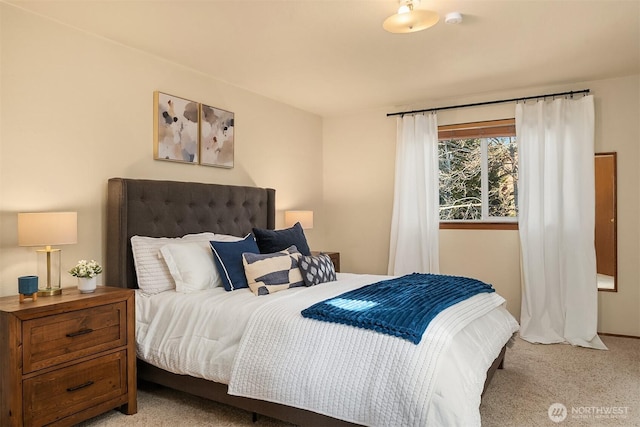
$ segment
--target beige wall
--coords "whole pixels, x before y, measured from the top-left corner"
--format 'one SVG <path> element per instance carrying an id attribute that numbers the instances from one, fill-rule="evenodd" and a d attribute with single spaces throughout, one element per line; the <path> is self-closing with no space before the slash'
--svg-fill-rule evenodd
<path id="1" fill-rule="evenodd" d="M 16 216 L 17 212 L 73 210 L 78 212 L 78 244 L 63 247 L 62 262 L 65 271 L 82 258 L 104 259 L 106 179 L 114 176 L 264 186 L 277 188 L 278 226 L 283 224 L 282 210 L 292 208 L 322 210 L 322 125 L 319 117 L 220 82 L 194 71 L 127 47 L 86 34 L 0 3 L 0 85 L 0 295 L 17 294 L 17 276 L 35 273 L 36 261 L 35 248 L 17 247 Z M 231 170 L 153 160 L 153 93 L 155 89 L 235 112 L 236 126 L 235 168 Z M 321 233 L 315 229 L 307 232 L 311 245 L 320 246 Z M 63 286 L 75 286 L 74 278 L 62 273 Z"/>
<path id="2" fill-rule="evenodd" d="M 507 92 L 482 94 L 475 97 L 435 100 L 432 104 L 392 107 L 385 111 L 370 111 L 343 117 L 325 118 L 323 122 L 324 180 L 325 205 L 329 227 L 326 232 L 326 240 L 331 249 L 341 251 L 343 271 L 386 274 L 393 193 L 395 145 L 395 118 L 386 116 L 387 112 L 470 103 L 588 88 L 594 92 L 596 111 L 596 151 L 618 151 L 618 215 L 619 293 L 599 292 L 599 331 L 610 333 L 640 336 L 640 277 L 638 268 L 640 257 L 638 173 L 640 135 L 638 121 L 640 114 L 640 75 L 629 77 Z M 441 230 L 440 235 L 440 264 L 442 273 L 468 275 L 492 283 L 507 300 L 509 310 L 519 319 L 521 290 L 519 242 L 517 231 L 456 230 Z M 439 125 L 514 117 L 514 103 L 441 111 L 438 115 Z"/>
<path id="3" fill-rule="evenodd" d="M 618 279 L 618 293 L 599 292 L 599 330 L 605 332 L 640 336 L 640 229 L 639 225 L 640 201 L 638 194 L 638 187 L 640 183 L 640 123 L 640 76 L 636 75 L 631 77 L 594 82 L 590 84 L 596 98 L 596 151 L 601 152 L 617 151 L 617 203 Z"/>

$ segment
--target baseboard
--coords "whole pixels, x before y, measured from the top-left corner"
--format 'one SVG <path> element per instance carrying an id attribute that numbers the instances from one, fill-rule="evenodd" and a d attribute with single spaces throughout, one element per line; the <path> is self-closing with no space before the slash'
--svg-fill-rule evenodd
<path id="1" fill-rule="evenodd" d="M 608 333 L 598 332 L 599 335 L 604 336 L 609 336 L 627 338 L 640 339 L 640 336 L 627 335 Z"/>

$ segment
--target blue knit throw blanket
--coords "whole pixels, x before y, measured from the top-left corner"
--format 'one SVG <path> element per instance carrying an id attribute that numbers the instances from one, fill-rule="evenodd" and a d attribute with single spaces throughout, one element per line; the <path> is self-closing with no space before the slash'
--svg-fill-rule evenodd
<path id="1" fill-rule="evenodd" d="M 492 286 L 474 279 L 463 277 L 415 273 L 368 285 L 312 305 L 301 312 L 304 317 L 330 322 L 344 324 L 372 330 L 406 339 L 416 344 L 420 342 L 423 334 L 430 322 L 439 313 L 448 307 L 479 293 L 490 293 L 495 291 Z"/>

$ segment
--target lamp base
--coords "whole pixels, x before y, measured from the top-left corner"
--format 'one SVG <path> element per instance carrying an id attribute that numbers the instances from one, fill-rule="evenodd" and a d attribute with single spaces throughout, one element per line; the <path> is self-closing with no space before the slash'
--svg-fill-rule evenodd
<path id="1" fill-rule="evenodd" d="M 61 295 L 62 293 L 62 289 L 60 288 L 44 288 L 46 289 L 42 289 L 38 290 L 38 296 L 44 297 L 48 296 Z"/>

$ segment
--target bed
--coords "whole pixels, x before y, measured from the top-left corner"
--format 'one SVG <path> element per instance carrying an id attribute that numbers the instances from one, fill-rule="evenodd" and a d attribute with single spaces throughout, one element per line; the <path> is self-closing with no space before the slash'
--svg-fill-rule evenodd
<path id="1" fill-rule="evenodd" d="M 328 287 L 295 288 L 269 296 L 269 303 L 262 304 L 267 298 L 237 291 L 209 290 L 205 293 L 180 295 L 172 291 L 160 293 L 152 298 L 137 297 L 138 378 L 261 414 L 300 425 L 394 425 L 393 418 L 386 418 L 386 395 L 394 390 L 394 383 L 379 397 L 371 397 L 375 403 L 363 411 L 361 402 L 354 402 L 342 412 L 332 409 L 336 402 L 327 402 L 328 408 L 316 403 L 332 396 L 332 390 L 322 395 L 322 387 L 315 387 L 313 378 L 299 378 L 307 373 L 296 364 L 290 365 L 291 369 L 269 370 L 272 362 L 251 355 L 256 352 L 273 353 L 285 358 L 294 353 L 283 346 L 294 337 L 312 347 L 319 344 L 315 337 L 331 331 L 324 346 L 338 346 L 342 335 L 353 334 L 367 337 L 354 351 L 358 351 L 359 361 L 341 360 L 341 366 L 328 369 L 365 376 L 368 366 L 366 354 L 377 353 L 368 350 L 368 339 L 383 347 L 378 334 L 343 325 L 325 326 L 323 322 L 305 319 L 306 330 L 300 329 L 297 322 L 276 318 L 270 326 L 260 316 L 271 319 L 290 308 L 287 319 L 298 317 L 299 309 L 305 307 L 308 296 L 314 294 L 314 301 L 385 278 L 381 276 L 339 274 L 333 290 Z M 137 289 L 138 283 L 131 241 L 132 236 L 146 236 L 152 238 L 174 238 L 206 232 L 218 235 L 244 237 L 255 228 L 274 230 L 275 226 L 275 190 L 264 188 L 196 183 L 113 178 L 108 181 L 106 284 Z M 417 386 L 417 390 L 428 390 L 429 398 L 421 424 L 459 424 L 470 420 L 479 425 L 479 400 L 495 370 L 502 366 L 508 341 L 517 328 L 515 321 L 501 305 L 462 330 L 451 344 L 442 350 L 440 367 L 446 374 L 435 375 L 428 388 Z M 162 324 L 161 319 L 152 319 L 152 306 L 161 307 L 162 317 L 181 310 L 196 312 L 204 308 L 185 309 L 172 306 L 184 300 L 189 304 L 206 304 L 226 298 L 227 310 L 235 304 L 249 313 L 241 329 L 229 333 L 240 336 L 231 353 L 224 353 L 222 374 L 207 375 L 206 371 L 190 370 L 188 364 L 181 366 L 180 357 L 173 357 L 174 366 L 163 363 L 163 354 L 155 354 L 147 339 L 149 324 Z M 463 412 L 459 399 L 451 399 L 468 380 L 455 378 L 457 372 L 472 371 L 475 383 L 481 380 L 469 400 L 469 418 L 459 418 L 457 412 Z M 483 350 L 483 357 L 465 355 L 466 340 L 473 341 L 493 340 L 492 349 Z M 291 390 L 273 391 L 270 383 L 261 384 L 262 378 L 277 376 L 269 380 L 277 382 L 288 376 L 296 376 Z M 362 395 L 375 394 L 375 380 L 359 381 L 357 377 L 349 388 L 364 387 Z M 298 389 L 304 384 L 320 397 L 297 400 Z M 326 364 L 341 347 L 330 347 L 319 362 Z M 261 335 L 270 329 L 277 329 L 278 337 L 266 339 Z M 412 354 L 406 345 L 393 352 Z M 375 414 L 376 399 L 380 399 L 381 413 Z M 374 367 L 389 370 L 387 377 L 392 377 L 393 367 Z M 360 418 L 347 412 L 367 412 Z M 306 349 L 308 359 L 315 356 L 312 350 Z M 221 309 L 220 317 L 233 315 Z M 183 321 L 191 329 L 193 322 L 188 319 Z M 217 334 L 212 341 L 222 341 Z M 300 355 L 305 354 L 301 343 Z M 493 333 L 500 328 L 502 334 Z M 476 338 L 463 338 L 471 334 Z M 337 387 L 329 383 L 324 387 Z"/>

